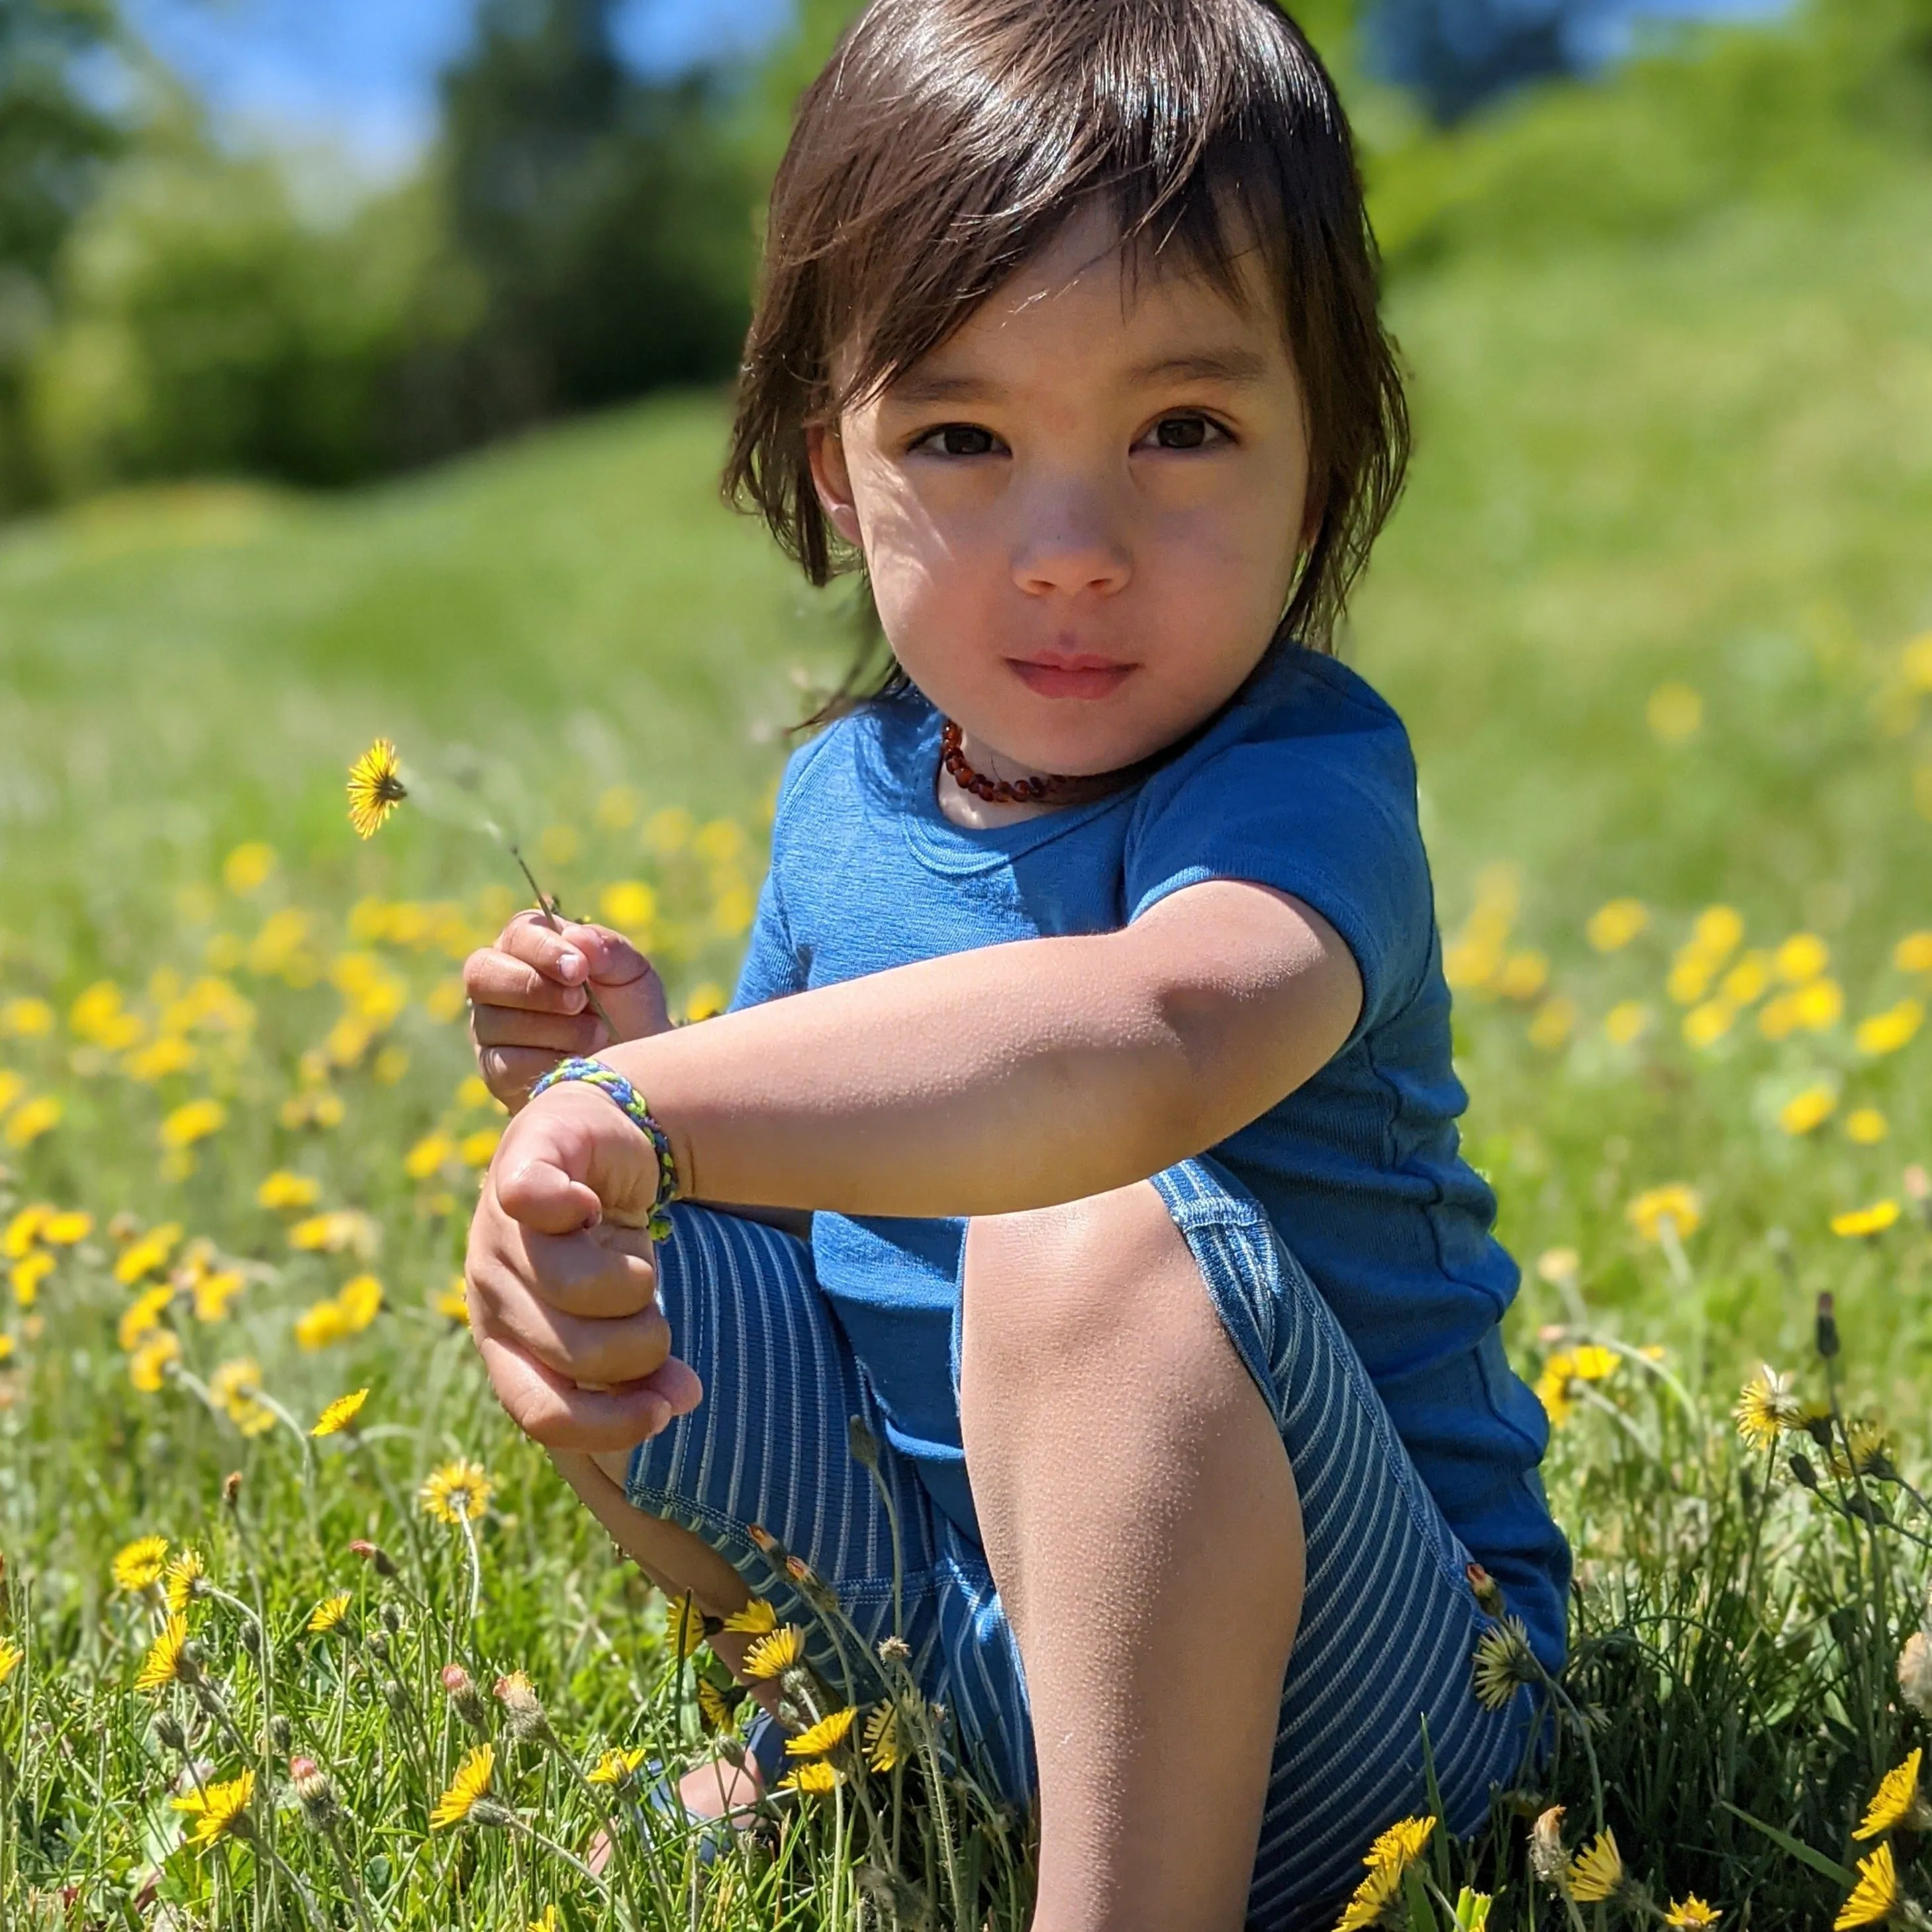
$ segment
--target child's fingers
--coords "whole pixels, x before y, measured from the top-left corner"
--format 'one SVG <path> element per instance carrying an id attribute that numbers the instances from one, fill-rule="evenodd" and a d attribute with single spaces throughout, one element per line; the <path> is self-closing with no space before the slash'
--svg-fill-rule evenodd
<path id="1" fill-rule="evenodd" d="M 541 1234 L 569 1234 L 606 1220 L 635 1228 L 644 1226 L 656 1201 L 659 1178 L 656 1154 L 646 1136 L 603 1095 L 573 1083 L 553 1088 L 521 1112 L 507 1130 L 493 1160 L 484 1196 L 512 1219 Z"/>
<path id="2" fill-rule="evenodd" d="M 476 1342 L 499 1400 L 520 1430 L 546 1448 L 592 1452 L 626 1449 L 660 1432 L 677 1414 L 688 1412 L 702 1396 L 694 1374 L 683 1364 L 668 1361 L 656 1378 L 623 1387 L 596 1390 L 580 1388 L 506 1341 L 479 1335 Z"/>
<path id="3" fill-rule="evenodd" d="M 565 926 L 562 937 L 586 957 L 590 964 L 592 985 L 619 1040 L 644 1038 L 669 1030 L 670 1023 L 662 981 L 647 957 L 622 934 L 602 926 L 574 924 Z"/>
<path id="4" fill-rule="evenodd" d="M 581 946 L 572 943 L 569 928 L 553 928 L 542 914 L 532 910 L 518 914 L 505 928 L 498 938 L 496 950 L 536 969 L 548 979 L 560 985 L 580 986 L 591 976 L 591 962 Z"/>
<path id="5" fill-rule="evenodd" d="M 581 972 L 576 983 L 566 984 L 546 973 L 539 965 L 498 947 L 473 952 L 465 962 L 464 981 L 466 994 L 473 1004 L 565 1015 L 581 1013 L 589 1002 Z"/>
<path id="6" fill-rule="evenodd" d="M 643 1381 L 659 1370 L 671 1354 L 671 1330 L 661 1310 L 653 1304 L 638 1313 L 620 1318 L 588 1319 L 563 1313 L 537 1294 L 480 1278 L 472 1286 L 484 1307 L 472 1310 L 472 1321 L 482 1317 L 480 1332 L 512 1343 L 558 1374 L 576 1382 L 611 1388 Z"/>
<path id="7" fill-rule="evenodd" d="M 536 1232 L 506 1216 L 500 1205 L 485 1196 L 473 1221 L 468 1264 L 477 1287 L 493 1304 L 500 1295 L 532 1294 L 571 1317 L 603 1321 L 635 1316 L 655 1304 L 658 1288 L 653 1244 L 646 1232 L 605 1222 L 581 1233 L 556 1236 Z"/>
<path id="8" fill-rule="evenodd" d="M 554 1058 L 587 1052 L 607 1037 L 595 1016 L 580 1014 L 573 1016 L 479 1004 L 472 1008 L 471 1036 L 477 1047 L 508 1046 L 548 1050 Z"/>

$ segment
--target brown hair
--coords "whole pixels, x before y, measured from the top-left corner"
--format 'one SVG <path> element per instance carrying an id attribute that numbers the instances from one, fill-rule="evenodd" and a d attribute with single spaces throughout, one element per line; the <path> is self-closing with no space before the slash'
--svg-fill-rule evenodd
<path id="1" fill-rule="evenodd" d="M 1348 129 L 1330 76 L 1297 26 L 1268 0 L 872 0 L 803 98 L 771 200 L 760 289 L 745 355 L 724 488 L 730 501 L 758 513 L 815 586 L 863 562 L 837 542 L 814 491 L 806 430 L 892 382 L 950 337 L 987 298 L 1096 195 L 1111 200 L 1124 241 L 1156 261 L 1169 248 L 1235 302 L 1243 300 L 1238 256 L 1258 242 L 1305 395 L 1317 526 L 1281 629 L 1324 650 L 1371 544 L 1399 496 L 1409 448 L 1409 424 L 1395 356 L 1377 316 L 1377 262 Z M 850 380 L 836 388 L 832 358 L 842 349 L 854 356 Z M 832 716 L 864 676 L 864 661 L 822 716 Z"/>

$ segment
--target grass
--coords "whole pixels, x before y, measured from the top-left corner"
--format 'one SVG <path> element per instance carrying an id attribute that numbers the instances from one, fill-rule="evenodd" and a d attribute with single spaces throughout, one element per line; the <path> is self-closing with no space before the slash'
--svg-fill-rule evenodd
<path id="1" fill-rule="evenodd" d="M 101 500 L 0 540 L 1 1225 L 42 1202 L 92 1220 L 22 1234 L 0 1375 L 0 1538 L 13 1670 L 0 1690 L 0 1917 L 22 1925 L 494 1925 L 851 1923 L 1018 1923 L 1024 1890 L 1024 1825 L 914 1766 L 778 1808 L 768 1852 L 695 1888 L 684 1849 L 640 1850 L 624 1790 L 582 1780 L 607 1748 L 673 1756 L 699 1748 L 698 1718 L 665 1616 L 496 1414 L 446 1299 L 494 1117 L 467 1088 L 450 976 L 508 904 L 511 879 L 488 844 L 424 814 L 358 848 L 341 818 L 342 766 L 379 730 L 426 760 L 472 760 L 567 903 L 611 905 L 646 933 L 682 1004 L 703 1006 L 734 966 L 786 723 L 843 656 L 842 626 L 712 494 L 722 404 L 692 397 L 586 424 L 410 483 L 332 501 L 205 484 Z M 1593 1922 L 1530 1870 L 1529 1817 L 1566 1804 L 1568 1852 L 1606 1828 L 1657 1906 L 1697 1892 L 1736 1928 L 1827 1923 L 1874 1844 L 1850 1838 L 1879 1777 L 1926 1733 L 1892 1670 L 1924 1600 L 1925 1516 L 1890 1475 L 1922 1464 L 1932 1240 L 1908 1171 L 1932 1159 L 1924 933 L 1932 921 L 1932 667 L 1906 647 L 1932 628 L 1932 268 L 1920 248 L 1932 176 L 1903 163 L 1850 202 L 1737 202 L 1662 233 L 1464 250 L 1403 272 L 1392 314 L 1415 371 L 1421 457 L 1359 606 L 1350 653 L 1412 723 L 1459 1004 L 1470 1142 L 1530 1272 L 1508 1340 L 1561 1413 L 1550 1480 L 1581 1558 L 1577 1660 L 1552 1706 L 1557 1760 L 1468 1852 L 1432 1843 L 1389 1909 L 1414 1928 L 1441 1922 L 1463 1884 L 1494 1896 L 1493 1925 Z M 116 1587 L 114 1555 L 144 1534 L 197 1551 L 218 1589 L 188 1609 L 209 1687 L 134 1688 L 162 1619 L 153 1585 Z M 1802 1372 L 1826 1414 L 1741 1452 L 1726 1411 L 1760 1358 Z M 503 1822 L 430 1828 L 428 1813 L 482 1735 L 440 1675 L 456 1663 L 477 1687 Z M 187 1844 L 173 1794 L 253 1770 L 252 1836 Z M 458 1457 L 490 1472 L 488 1508 L 446 1522 L 416 1505 L 417 1485 Z M 625 1847 L 604 1890 L 521 1828 L 578 1856 L 604 1820 Z M 296 1754 L 332 1779 L 340 1820 L 314 1825 L 286 1768 Z M 521 1669 L 548 1708 L 554 1747 L 489 1688 Z M 1622 898 L 1642 903 L 1643 929 L 1600 950 L 1590 915 Z M 326 1401 L 368 1387 L 354 1432 L 308 1436 Z M 1832 1216 L 1891 1202 L 1897 1218 L 1868 1235 L 1834 1234 Z M 1816 1354 L 1819 1293 L 1832 1293 L 1844 1354 Z M 266 1175 L 312 1183 L 308 1205 L 263 1204 Z M 172 1223 L 179 1243 L 143 1271 L 136 1237 Z M 1633 1222 L 1632 1204 L 1670 1184 L 1671 1223 Z M 1725 976 L 1759 951 L 1771 982 L 1759 994 Z M 1892 1420 L 1888 1460 L 1850 1422 Z M 314 1611 L 346 1590 L 341 1622 L 310 1634 Z"/>

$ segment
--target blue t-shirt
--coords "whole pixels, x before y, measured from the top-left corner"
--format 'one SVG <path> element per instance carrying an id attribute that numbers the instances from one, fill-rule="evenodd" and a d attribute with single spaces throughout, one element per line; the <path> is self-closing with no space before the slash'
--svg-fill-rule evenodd
<path id="1" fill-rule="evenodd" d="M 768 879 L 734 1006 L 739 1008 L 938 956 L 1018 940 L 1119 930 L 1171 893 L 1214 878 L 1252 880 L 1294 896 L 1324 916 L 1351 949 L 1364 985 L 1362 1015 L 1345 1046 L 1318 1073 L 1210 1152 L 1252 1191 L 1358 1351 L 1419 1473 L 1463 1544 L 1496 1575 L 1546 1664 L 1561 1660 L 1569 1558 L 1535 1473 L 1548 1436 L 1542 1407 L 1507 1364 L 1498 1326 L 1518 1286 L 1516 1267 L 1492 1237 L 1494 1196 L 1460 1156 L 1455 1122 L 1467 1098 L 1451 1067 L 1450 1011 L 1407 735 L 1395 713 L 1360 677 L 1328 657 L 1277 646 L 1204 733 L 1150 777 L 1106 798 L 988 830 L 958 828 L 943 817 L 934 794 L 942 720 L 917 693 L 883 700 L 842 720 L 793 756 L 780 787 Z M 912 1459 L 939 1508 L 976 1537 L 952 1382 L 952 1345 L 964 1220 L 856 1217 L 819 1212 L 812 1222 L 817 1276 L 878 1394 L 891 1441 Z"/>

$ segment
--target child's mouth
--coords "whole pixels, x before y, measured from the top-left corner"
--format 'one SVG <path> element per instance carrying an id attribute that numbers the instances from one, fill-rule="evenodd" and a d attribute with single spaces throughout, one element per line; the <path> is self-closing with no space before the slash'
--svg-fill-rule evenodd
<path id="1" fill-rule="evenodd" d="M 1034 694 L 1044 697 L 1093 700 L 1107 697 L 1117 690 L 1136 667 L 1096 655 L 1081 653 L 1066 656 L 1007 660 L 1016 674 Z"/>

